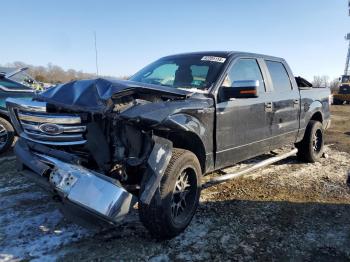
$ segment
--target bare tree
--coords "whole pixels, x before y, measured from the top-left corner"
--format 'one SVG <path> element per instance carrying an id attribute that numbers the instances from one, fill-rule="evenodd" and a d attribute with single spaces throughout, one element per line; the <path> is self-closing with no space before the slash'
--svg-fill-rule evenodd
<path id="1" fill-rule="evenodd" d="M 330 88 L 332 93 L 336 93 L 339 89 L 339 87 L 340 83 L 338 78 L 336 78 L 332 80 L 329 85 Z"/>
<path id="2" fill-rule="evenodd" d="M 85 73 L 81 71 L 77 71 L 73 69 L 64 70 L 59 66 L 49 63 L 46 67 L 42 66 L 36 66 L 30 65 L 20 61 L 15 62 L 6 64 L 5 66 L 10 67 L 17 67 L 15 68 L 28 67 L 29 74 L 33 77 L 39 82 L 52 83 L 54 84 L 59 83 L 63 83 L 76 80 L 83 79 L 91 79 L 96 77 L 96 75 L 91 73 Z"/>
<path id="3" fill-rule="evenodd" d="M 330 84 L 329 80 L 329 76 L 324 75 L 322 76 L 314 76 L 314 79 L 312 83 L 314 87 L 329 87 Z"/>

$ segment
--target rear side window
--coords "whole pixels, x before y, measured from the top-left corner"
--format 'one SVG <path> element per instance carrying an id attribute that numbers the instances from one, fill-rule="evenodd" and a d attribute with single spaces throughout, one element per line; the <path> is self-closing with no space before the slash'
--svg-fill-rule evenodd
<path id="1" fill-rule="evenodd" d="M 271 61 L 266 61 L 266 64 L 271 76 L 274 90 L 278 92 L 282 92 L 291 91 L 292 88 L 290 80 L 287 72 L 283 64 L 279 62 Z"/>
<path id="2" fill-rule="evenodd" d="M 260 68 L 256 60 L 254 59 L 240 59 L 239 61 L 235 63 L 229 71 L 223 83 L 224 88 L 225 87 L 229 87 L 233 86 L 233 82 L 235 81 L 250 80 L 259 80 L 260 86 L 260 91 L 265 91 L 265 88 L 263 78 L 261 73 Z"/>

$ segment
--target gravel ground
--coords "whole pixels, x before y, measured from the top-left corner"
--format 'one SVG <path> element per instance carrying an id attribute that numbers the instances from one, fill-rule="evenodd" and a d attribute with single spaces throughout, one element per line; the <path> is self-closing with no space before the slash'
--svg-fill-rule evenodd
<path id="1" fill-rule="evenodd" d="M 331 261 L 350 261 L 350 190 L 346 183 L 347 175 L 350 169 L 350 154 L 335 147 L 327 148 L 328 158 L 323 158 L 320 163 L 310 164 L 302 164 L 292 157 L 243 178 L 212 187 L 203 191 L 199 209 L 191 224 L 185 232 L 172 240 L 160 242 L 151 238 L 138 220 L 136 212 L 131 214 L 124 223 L 112 230 L 96 231 L 86 229 L 65 220 L 49 196 L 33 184 L 16 173 L 14 158 L 10 155 L 0 158 L 0 261 L 24 260 L 41 261 L 73 261 L 80 260 L 111 261 L 122 260 L 159 261 L 218 260 L 263 261 L 267 260 L 298 261 L 304 260 Z M 265 155 L 253 160 L 247 161 L 228 170 L 232 171 L 243 168 L 270 155 Z M 345 125 L 349 132 L 350 126 Z"/>

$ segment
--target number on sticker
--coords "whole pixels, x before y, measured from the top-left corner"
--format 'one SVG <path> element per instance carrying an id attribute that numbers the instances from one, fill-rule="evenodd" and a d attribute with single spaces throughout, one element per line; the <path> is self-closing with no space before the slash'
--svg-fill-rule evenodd
<path id="1" fill-rule="evenodd" d="M 204 61 L 210 61 L 214 62 L 223 63 L 226 61 L 226 58 L 213 56 L 203 56 L 201 60 Z"/>

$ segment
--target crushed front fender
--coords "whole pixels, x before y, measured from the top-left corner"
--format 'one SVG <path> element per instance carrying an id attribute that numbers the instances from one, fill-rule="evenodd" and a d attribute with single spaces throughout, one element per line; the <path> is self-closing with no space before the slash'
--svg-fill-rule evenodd
<path id="1" fill-rule="evenodd" d="M 144 189 L 140 197 L 140 201 L 146 204 L 149 204 L 156 191 L 160 184 L 160 182 L 170 161 L 172 154 L 173 145 L 171 141 L 167 139 L 157 136 L 153 136 L 154 146 L 152 151 L 149 157 L 147 162 L 148 168 L 148 172 L 151 172 L 150 177 L 149 175 Z"/>

